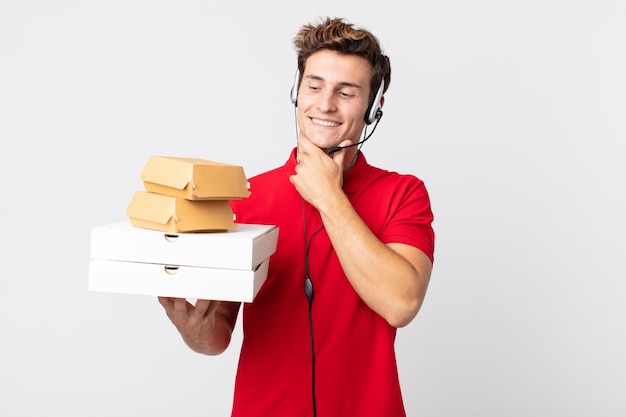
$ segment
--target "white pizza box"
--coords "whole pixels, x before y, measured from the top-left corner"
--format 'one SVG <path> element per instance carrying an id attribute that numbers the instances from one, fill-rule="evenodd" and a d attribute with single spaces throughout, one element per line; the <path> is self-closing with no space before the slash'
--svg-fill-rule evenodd
<path id="1" fill-rule="evenodd" d="M 171 265 L 148 263 L 91 259 L 89 263 L 89 291 L 96 292 L 158 296 L 229 301 L 252 302 L 267 277 L 269 259 L 265 260 L 253 270 L 243 270 Z"/>
<path id="2" fill-rule="evenodd" d="M 275 252 L 278 238 L 278 227 L 270 225 L 238 224 L 235 229 L 223 232 L 212 232 L 174 233 L 136 227 L 127 220 L 92 228 L 90 238 L 90 259 L 150 263 L 169 265 L 203 267 L 252 271 Z"/>

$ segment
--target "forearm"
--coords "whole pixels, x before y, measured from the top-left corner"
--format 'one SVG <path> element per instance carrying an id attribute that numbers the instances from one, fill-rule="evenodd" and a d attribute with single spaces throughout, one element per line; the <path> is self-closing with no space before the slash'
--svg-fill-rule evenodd
<path id="1" fill-rule="evenodd" d="M 394 326 L 399 327 L 406 325 L 414 318 L 422 304 L 430 276 L 431 263 L 429 258 L 421 251 L 409 245 L 397 244 L 386 245 L 373 234 L 354 209 L 344 192 L 342 184 L 343 174 L 349 161 L 352 161 L 356 151 L 345 150 L 335 153 L 331 159 L 305 136 L 301 135 L 298 141 L 298 164 L 295 169 L 296 174 L 291 176 L 290 180 L 304 199 L 315 207 L 320 213 L 326 230 L 343 269 L 356 292 L 367 305 Z"/>
<path id="2" fill-rule="evenodd" d="M 430 276 L 429 259 L 424 266 L 412 259 L 419 250 L 412 248 L 400 248 L 406 245 L 385 245 L 373 234 L 359 216 L 343 193 L 331 198 L 320 211 L 327 232 L 348 279 L 357 293 L 370 308 L 379 314 L 395 327 L 401 327 L 407 324 L 415 317 L 423 302 Z M 404 255 L 412 257 L 410 262 Z M 412 250 L 412 252 L 402 252 L 406 250 Z"/>

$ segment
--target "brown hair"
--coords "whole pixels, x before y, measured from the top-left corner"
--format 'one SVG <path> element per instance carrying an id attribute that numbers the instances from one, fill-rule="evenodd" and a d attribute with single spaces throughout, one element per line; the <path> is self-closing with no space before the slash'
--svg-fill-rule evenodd
<path id="1" fill-rule="evenodd" d="M 312 24 L 304 24 L 292 41 L 297 51 L 297 63 L 299 72 L 303 74 L 307 58 L 317 51 L 325 49 L 332 50 L 344 54 L 363 56 L 372 66 L 372 74 L 370 82 L 370 103 L 373 99 L 383 79 L 385 83 L 383 91 L 386 91 L 390 83 L 391 68 L 389 58 L 382 53 L 378 39 L 370 32 L 362 28 L 358 28 L 341 18 L 327 18 L 316 25 Z"/>

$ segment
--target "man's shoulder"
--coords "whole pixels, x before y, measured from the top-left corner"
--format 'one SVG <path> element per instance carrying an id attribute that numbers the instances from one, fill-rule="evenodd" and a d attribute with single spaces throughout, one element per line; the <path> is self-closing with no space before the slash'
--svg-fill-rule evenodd
<path id="1" fill-rule="evenodd" d="M 279 166 L 274 168 L 254 175 L 249 178 L 250 181 L 253 181 L 269 179 L 278 175 L 283 175 L 285 168 L 284 166 Z"/>
<path id="2" fill-rule="evenodd" d="M 368 177 L 371 181 L 377 182 L 380 181 L 387 183 L 397 184 L 416 185 L 423 185 L 423 181 L 418 177 L 414 174 L 410 173 L 404 173 L 397 171 L 383 168 L 371 165 L 368 165 L 369 172 Z"/>

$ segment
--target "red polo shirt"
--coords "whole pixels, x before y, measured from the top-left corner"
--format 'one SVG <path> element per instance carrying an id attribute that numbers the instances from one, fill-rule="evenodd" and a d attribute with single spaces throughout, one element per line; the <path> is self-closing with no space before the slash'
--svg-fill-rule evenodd
<path id="1" fill-rule="evenodd" d="M 232 415 L 236 417 L 269 416 L 312 416 L 311 354 L 308 304 L 304 291 L 305 242 L 309 241 L 309 268 L 314 287 L 313 315 L 316 364 L 316 397 L 318 416 L 323 417 L 404 417 L 405 413 L 397 371 L 394 346 L 396 330 L 359 298 L 346 278 L 324 229 L 318 212 L 309 204 L 304 202 L 289 180 L 289 176 L 295 173 L 295 148 L 285 165 L 250 179 L 250 197 L 232 203 L 238 223 L 275 224 L 280 228 L 277 250 L 270 260 L 268 279 L 253 302 L 244 305 L 243 322 L 244 336 L 237 373 Z M 359 151 L 356 163 L 345 176 L 344 189 L 353 206 L 372 232 L 384 243 L 403 243 L 417 247 L 432 259 L 434 250 L 433 216 L 427 191 L 422 181 L 411 175 L 403 175 L 371 167 Z"/>

